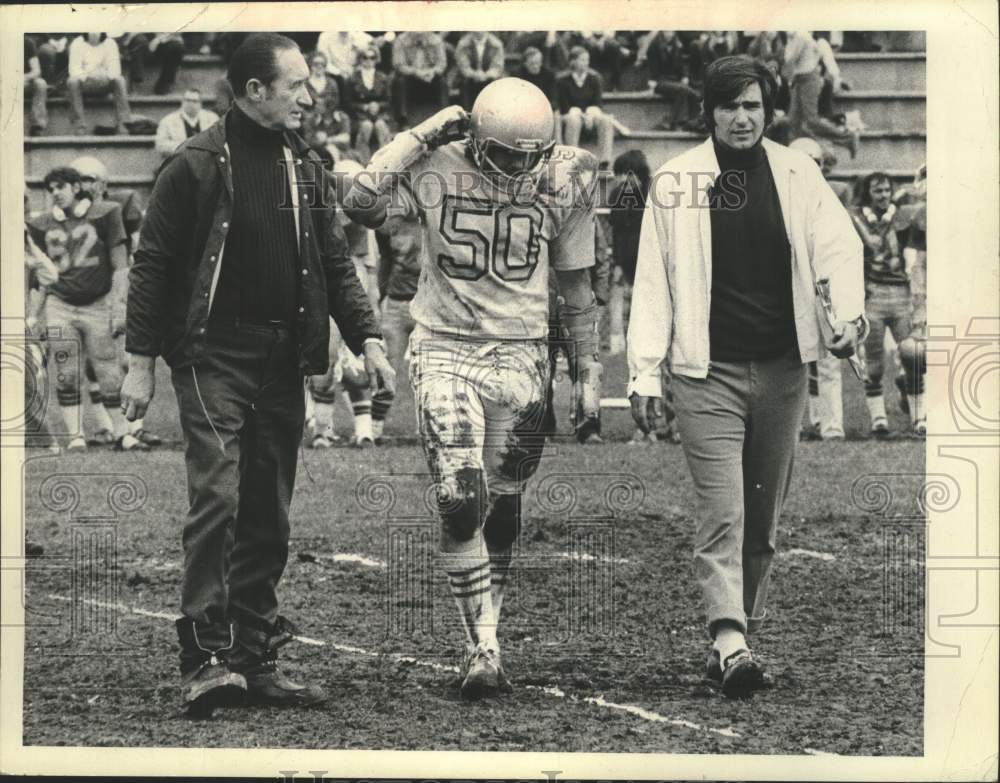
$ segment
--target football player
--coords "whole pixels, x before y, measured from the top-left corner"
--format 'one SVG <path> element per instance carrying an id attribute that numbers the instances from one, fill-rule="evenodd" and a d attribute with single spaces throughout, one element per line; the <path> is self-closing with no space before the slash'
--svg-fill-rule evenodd
<path id="1" fill-rule="evenodd" d="M 107 200 L 96 202 L 81 195 L 80 174 L 72 167 L 58 167 L 48 172 L 42 181 L 52 200 L 52 207 L 29 220 L 28 227 L 31 238 L 56 265 L 59 271 L 59 280 L 47 288 L 46 310 L 47 326 L 65 340 L 67 348 L 57 356 L 57 397 L 70 437 L 68 450 L 86 450 L 86 442 L 80 430 L 80 368 L 84 354 L 92 359 L 100 386 L 102 401 L 111 420 L 116 450 L 144 449 L 144 444 L 132 435 L 120 408 L 120 390 L 123 378 L 113 336 L 124 331 L 127 276 L 126 236 L 120 206 Z"/>
<path id="2" fill-rule="evenodd" d="M 69 165 L 80 173 L 80 197 L 90 199 L 95 204 L 105 200 L 118 204 L 121 208 L 126 235 L 126 253 L 130 264 L 133 249 L 136 245 L 143 214 L 138 197 L 134 190 L 126 189 L 109 192 L 107 188 L 108 177 L 106 168 L 102 162 L 91 156 L 84 156 L 76 159 Z M 112 424 L 102 403 L 101 391 L 92 359 L 88 354 L 85 364 L 85 373 L 89 388 L 89 396 L 94 417 L 98 424 L 98 430 L 93 439 L 99 443 L 109 443 L 113 442 Z M 157 446 L 162 444 L 162 439 L 144 427 L 144 420 L 140 418 L 129 424 L 131 434 L 146 446 Z M 115 335 L 115 343 L 123 374 L 127 372 L 127 358 L 124 351 L 124 335 Z"/>
<path id="3" fill-rule="evenodd" d="M 353 354 L 342 339 L 339 330 L 331 318 L 330 329 L 330 366 L 326 374 L 309 377 L 306 420 L 309 428 L 309 444 L 311 448 L 325 449 L 340 441 L 334 430 L 333 411 L 338 389 L 353 415 L 354 427 L 354 447 L 369 448 L 383 441 L 384 424 L 394 396 L 392 392 L 384 388 L 370 389 L 370 380 L 361 358 Z M 338 212 L 357 274 L 372 305 L 373 312 L 379 313 L 378 294 L 374 247 L 375 243 L 370 230 L 347 219 L 342 212 Z M 345 183 L 364 169 L 360 163 L 345 158 L 334 165 L 333 172 L 339 202 L 345 190 Z"/>
<path id="4" fill-rule="evenodd" d="M 536 471 L 544 444 L 542 422 L 549 369 L 547 352 L 548 276 L 554 269 L 562 299 L 560 319 L 574 342 L 569 362 L 591 416 L 596 416 L 602 367 L 598 361 L 598 310 L 589 280 L 594 261 L 594 215 L 592 190 L 597 160 L 581 149 L 557 146 L 550 103 L 540 89 L 521 79 L 504 78 L 491 83 L 479 94 L 469 114 L 457 106 L 447 107 L 380 149 L 346 196 L 344 210 L 352 219 L 373 228 L 417 213 L 424 227 L 422 271 L 410 311 L 417 325 L 410 340 L 412 382 L 421 440 L 435 482 L 437 509 L 441 518 L 440 557 L 466 633 L 462 696 L 474 698 L 510 688 L 502 666 L 496 633 L 514 544 L 519 532 L 522 496 L 527 479 Z"/>

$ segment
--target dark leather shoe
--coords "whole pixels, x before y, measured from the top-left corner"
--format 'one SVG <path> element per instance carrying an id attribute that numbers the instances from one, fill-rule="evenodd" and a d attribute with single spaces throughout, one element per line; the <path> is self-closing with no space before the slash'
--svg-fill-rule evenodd
<path id="1" fill-rule="evenodd" d="M 763 667 L 752 655 L 749 650 L 740 650 L 726 658 L 722 676 L 722 690 L 724 695 L 729 698 L 747 698 L 755 691 L 765 688 L 765 680 Z"/>
<path id="2" fill-rule="evenodd" d="M 247 695 L 247 682 L 243 675 L 232 672 L 224 662 L 213 657 L 203 663 L 200 667 L 182 675 L 181 683 L 184 705 L 187 715 L 194 718 L 209 718 L 216 708 L 233 707 L 242 706 Z"/>
<path id="3" fill-rule="evenodd" d="M 247 701 L 248 705 L 287 707 L 308 707 L 320 704 L 328 698 L 326 692 L 316 684 L 302 685 L 291 680 L 282 673 L 274 661 L 258 665 L 245 673 L 247 688 Z"/>

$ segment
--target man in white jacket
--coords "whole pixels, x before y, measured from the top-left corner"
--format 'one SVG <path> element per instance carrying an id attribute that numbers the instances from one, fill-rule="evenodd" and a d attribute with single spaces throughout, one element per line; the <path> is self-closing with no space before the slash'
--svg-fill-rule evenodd
<path id="1" fill-rule="evenodd" d="M 790 480 L 794 452 L 806 399 L 806 364 L 819 358 L 821 334 L 815 299 L 815 281 L 828 280 L 837 319 L 828 347 L 838 357 L 850 356 L 866 328 L 861 244 L 842 205 L 809 156 L 761 138 L 772 118 L 776 85 L 770 71 L 746 57 L 724 57 L 707 69 L 703 109 L 713 138 L 667 163 L 654 176 L 642 224 L 628 340 L 629 394 L 636 423 L 647 432 L 649 402 L 660 395 L 660 365 L 667 360 L 673 378 L 676 413 L 681 440 L 696 489 L 697 519 L 694 560 L 713 644 L 706 673 L 730 697 L 744 697 L 765 685 L 764 669 L 751 652 L 746 637 L 763 619 L 777 523 Z"/>

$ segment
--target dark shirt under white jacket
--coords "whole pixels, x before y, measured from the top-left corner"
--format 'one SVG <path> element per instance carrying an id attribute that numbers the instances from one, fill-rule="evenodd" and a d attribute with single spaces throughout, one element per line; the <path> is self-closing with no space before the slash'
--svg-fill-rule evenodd
<path id="1" fill-rule="evenodd" d="M 126 352 L 147 356 L 162 355 L 171 368 L 189 366 L 203 357 L 210 316 L 226 248 L 226 239 L 233 220 L 234 192 L 225 118 L 192 138 L 165 162 L 152 193 L 131 272 L 127 313 Z M 382 336 L 346 247 L 343 230 L 338 226 L 330 181 L 318 156 L 293 132 L 284 133 L 286 161 L 295 181 L 289 192 L 297 239 L 296 302 L 294 328 L 300 370 L 306 374 L 322 374 L 328 368 L 329 316 L 333 316 L 349 348 L 360 355 L 365 338 Z"/>

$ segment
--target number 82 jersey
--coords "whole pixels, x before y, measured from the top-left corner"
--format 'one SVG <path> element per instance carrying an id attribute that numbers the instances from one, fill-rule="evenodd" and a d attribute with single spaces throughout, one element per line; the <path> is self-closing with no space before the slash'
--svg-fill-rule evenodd
<path id="1" fill-rule="evenodd" d="M 418 290 L 410 306 L 414 321 L 435 332 L 486 339 L 540 339 L 548 333 L 548 277 L 551 271 L 590 268 L 594 263 L 594 204 L 591 191 L 597 162 L 586 150 L 557 146 L 539 181 L 527 196 L 523 190 L 515 197 L 481 173 L 467 155 L 465 142 L 453 142 L 429 153 L 411 166 L 395 191 L 388 210 L 389 219 L 418 215 L 423 225 L 424 237 Z"/>

